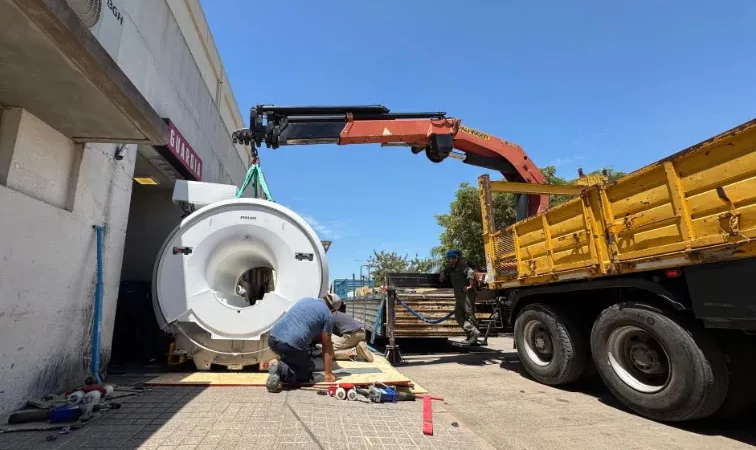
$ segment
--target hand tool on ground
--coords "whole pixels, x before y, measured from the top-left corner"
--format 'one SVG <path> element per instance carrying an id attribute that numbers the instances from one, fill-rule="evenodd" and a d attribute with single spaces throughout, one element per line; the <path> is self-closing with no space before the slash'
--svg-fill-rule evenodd
<path id="1" fill-rule="evenodd" d="M 394 403 L 398 401 L 415 401 L 415 394 L 408 392 L 399 392 L 392 388 L 382 383 L 375 383 L 375 384 L 368 386 L 367 389 L 355 388 L 356 393 L 364 396 L 374 403 Z"/>
<path id="2" fill-rule="evenodd" d="M 332 385 L 328 387 L 328 394 L 340 400 L 346 399 L 352 401 L 357 399 L 356 386 L 351 383 L 341 383 L 336 385 Z"/>
<path id="3" fill-rule="evenodd" d="M 8 419 L 8 424 L 16 424 L 40 421 L 59 422 L 75 421 L 79 419 L 88 419 L 91 413 L 106 409 L 119 409 L 121 405 L 117 403 L 103 405 L 97 404 L 69 405 L 65 405 L 47 409 L 36 409 L 16 412 L 10 415 Z"/>

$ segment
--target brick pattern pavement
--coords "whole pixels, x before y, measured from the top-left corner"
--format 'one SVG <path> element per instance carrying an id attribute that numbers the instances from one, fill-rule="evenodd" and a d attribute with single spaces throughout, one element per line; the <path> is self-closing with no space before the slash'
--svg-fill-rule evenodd
<path id="1" fill-rule="evenodd" d="M 161 387 L 148 390 L 142 395 L 123 399 L 122 409 L 107 412 L 105 416 L 68 435 L 58 435 L 56 431 L 0 434 L 0 450 L 31 449 L 106 449 L 192 450 L 211 449 L 367 449 L 396 450 L 429 449 L 478 449 L 478 439 L 462 427 L 455 427 L 442 402 L 434 401 L 434 436 L 422 435 L 422 401 L 388 404 L 375 404 L 341 401 L 318 395 L 313 391 L 290 391 L 271 395 L 262 388 L 224 387 Z M 48 442 L 44 439 L 49 435 L 59 436 L 55 441 Z"/>

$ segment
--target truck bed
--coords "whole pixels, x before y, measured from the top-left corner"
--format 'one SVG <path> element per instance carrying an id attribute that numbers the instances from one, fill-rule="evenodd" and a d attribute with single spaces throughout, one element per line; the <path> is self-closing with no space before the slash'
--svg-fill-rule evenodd
<path id="1" fill-rule="evenodd" d="M 507 288 L 605 276 L 756 256 L 756 119 L 631 173 L 611 184 L 588 186 L 579 197 L 504 229 L 496 230 L 491 222 L 491 183 L 486 175 L 480 178 L 484 234 L 488 268 L 487 280 L 491 288 Z"/>
<path id="2" fill-rule="evenodd" d="M 438 274 L 428 273 L 389 273 L 387 277 L 388 291 L 381 294 L 373 294 L 361 297 L 345 299 L 346 313 L 362 323 L 365 328 L 380 337 L 390 337 L 392 333 L 394 338 L 440 338 L 459 337 L 465 335 L 453 316 L 438 324 L 429 324 L 417 318 L 400 303 L 404 303 L 426 319 L 433 320 L 441 319 L 454 310 L 455 302 L 453 291 L 448 280 L 444 283 L 438 282 Z M 481 291 L 478 296 L 480 300 L 476 302 L 476 317 L 481 327 L 485 327 L 492 318 L 492 310 L 495 299 L 490 291 Z M 499 317 L 495 317 L 498 321 L 491 327 L 494 332 L 499 331 L 503 326 Z M 377 315 L 382 310 L 381 319 L 375 328 Z"/>

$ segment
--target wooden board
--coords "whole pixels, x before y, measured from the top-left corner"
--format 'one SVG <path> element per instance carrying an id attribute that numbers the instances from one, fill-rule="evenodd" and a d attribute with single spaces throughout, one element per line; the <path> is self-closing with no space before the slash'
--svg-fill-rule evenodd
<path id="1" fill-rule="evenodd" d="M 193 372 L 189 373 L 172 373 L 160 374 L 144 383 L 149 386 L 264 386 L 268 375 L 264 372 Z M 373 363 L 345 361 L 334 361 L 334 371 L 338 370 L 346 372 L 351 368 L 359 369 L 372 368 L 379 369 L 371 373 L 357 373 L 345 375 L 337 373 L 337 383 L 351 383 L 359 385 L 368 385 L 376 382 L 399 386 L 407 386 L 414 394 L 426 393 L 426 390 L 401 373 L 395 368 L 383 357 L 376 355 Z M 330 383 L 323 382 L 323 373 L 315 372 L 315 383 L 309 384 L 316 387 L 326 386 Z"/>

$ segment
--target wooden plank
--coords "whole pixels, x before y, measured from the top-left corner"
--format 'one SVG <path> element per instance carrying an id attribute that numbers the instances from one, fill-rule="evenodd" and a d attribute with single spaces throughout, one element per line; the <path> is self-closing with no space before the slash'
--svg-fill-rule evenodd
<path id="1" fill-rule="evenodd" d="M 158 386 L 264 386 L 268 376 L 267 372 L 191 372 L 189 373 L 171 373 L 161 374 L 145 382 L 145 385 Z M 381 371 L 374 373 L 356 373 L 344 376 L 337 375 L 337 383 L 352 383 L 360 385 L 367 385 L 377 382 L 393 385 L 410 386 L 415 384 L 412 380 L 401 373 L 389 363 L 386 359 L 379 355 L 374 355 L 373 363 L 349 361 L 334 361 L 334 369 L 344 369 L 348 372 L 349 368 L 376 368 Z M 326 386 L 330 384 L 322 381 L 322 374 L 315 373 L 315 382 L 306 385 L 319 386 Z"/>

